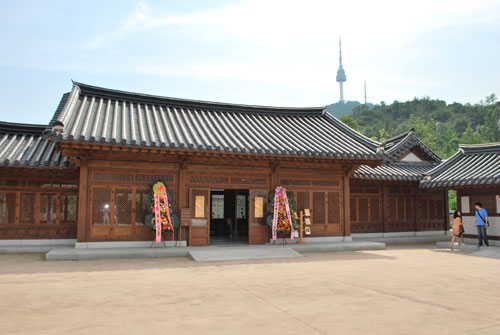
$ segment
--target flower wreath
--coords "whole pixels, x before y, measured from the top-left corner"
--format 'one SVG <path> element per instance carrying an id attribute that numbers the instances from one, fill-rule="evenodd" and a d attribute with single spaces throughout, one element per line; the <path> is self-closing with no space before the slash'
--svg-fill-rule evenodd
<path id="1" fill-rule="evenodd" d="M 283 196 L 280 196 L 278 206 L 277 231 L 280 233 L 285 233 L 290 232 L 290 223 L 287 216 L 286 209 L 285 200 Z M 294 230 L 298 229 L 297 211 L 297 207 L 294 201 L 293 192 L 286 192 L 287 197 L 293 226 Z M 267 213 L 271 213 L 267 217 L 267 224 L 272 230 L 272 226 L 274 214 L 274 202 L 275 194 L 273 191 L 269 196 L 270 201 L 268 202 L 267 209 Z"/>
<path id="2" fill-rule="evenodd" d="M 155 192 L 162 191 L 166 192 L 168 203 L 167 205 L 162 197 L 159 198 L 160 215 L 160 219 L 162 231 L 161 230 L 162 234 L 168 232 L 172 231 L 172 227 L 174 230 L 179 227 L 180 223 L 179 217 L 175 214 L 173 212 L 172 208 L 175 208 L 175 205 L 173 201 L 173 191 L 166 188 L 164 183 L 161 181 L 156 181 L 151 187 L 146 201 L 147 207 L 149 213 L 145 216 L 145 225 L 151 228 L 153 233 L 156 233 L 156 226 L 155 209 L 154 196 Z M 167 214 L 167 207 L 169 212 Z M 169 220 L 169 215 L 170 217 L 170 223 Z"/>

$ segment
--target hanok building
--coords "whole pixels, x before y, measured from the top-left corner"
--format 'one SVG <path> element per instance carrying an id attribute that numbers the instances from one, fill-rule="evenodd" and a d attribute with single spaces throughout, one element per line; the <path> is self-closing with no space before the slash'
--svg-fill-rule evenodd
<path id="1" fill-rule="evenodd" d="M 363 165 L 355 171 L 350 181 L 351 202 L 350 206 L 351 232 L 353 238 L 398 238 L 439 235 L 444 235 L 448 231 L 447 210 L 447 194 L 444 190 L 430 191 L 424 191 L 419 188 L 419 183 L 423 178 L 426 172 L 436 167 L 442 159 L 426 146 L 415 134 L 413 128 L 410 131 L 390 139 L 381 144 L 379 151 L 385 152 L 385 160 L 380 166 L 374 167 Z"/>
<path id="2" fill-rule="evenodd" d="M 147 212 L 145 198 L 152 183 L 160 179 L 174 192 L 175 210 L 185 222 L 190 222 L 189 239 L 192 245 L 208 245 L 212 240 L 231 237 L 251 244 L 264 243 L 269 240 L 269 230 L 266 224 L 266 206 L 270 192 L 280 184 L 293 193 L 299 210 L 310 208 L 313 236 L 329 241 L 351 241 L 351 228 L 357 233 L 415 232 L 444 229 L 445 196 L 443 192 L 419 192 L 417 186 L 422 171 L 438 162 L 438 158 L 411 134 L 386 142 L 384 151 L 380 150 L 380 144 L 351 129 L 321 108 L 282 108 L 227 104 L 170 98 L 112 90 L 74 82 L 72 91 L 64 95 L 49 125 L 43 126 L 2 123 L 0 127 L 0 239 L 74 239 L 81 242 L 153 240 L 153 234 L 144 221 Z M 182 233 L 178 228 L 175 239 L 186 238 L 189 229 L 184 226 Z"/>
<path id="3" fill-rule="evenodd" d="M 474 206 L 475 202 L 481 202 L 488 213 L 490 226 L 487 230 L 488 236 L 492 244 L 500 245 L 500 143 L 469 145 L 460 145 L 459 151 L 439 166 L 429 171 L 421 183 L 423 189 L 457 190 L 457 207 L 463 214 L 465 233 L 465 238 L 477 238 L 477 233 L 473 226 L 475 210 Z"/>

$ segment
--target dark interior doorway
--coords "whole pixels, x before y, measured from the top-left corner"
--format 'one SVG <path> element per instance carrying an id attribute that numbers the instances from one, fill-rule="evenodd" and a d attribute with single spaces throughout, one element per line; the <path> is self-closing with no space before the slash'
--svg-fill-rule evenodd
<path id="1" fill-rule="evenodd" d="M 222 189 L 211 189 L 210 230 L 210 238 L 211 244 L 238 243 L 248 243 L 248 238 L 249 190 Z"/>

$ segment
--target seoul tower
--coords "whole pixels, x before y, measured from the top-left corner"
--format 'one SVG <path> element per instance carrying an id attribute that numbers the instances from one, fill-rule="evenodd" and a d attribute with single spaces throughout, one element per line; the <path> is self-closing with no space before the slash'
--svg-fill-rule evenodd
<path id="1" fill-rule="evenodd" d="M 341 43 L 341 40 L 339 36 L 339 67 L 337 72 L 336 81 L 339 82 L 340 92 L 340 98 L 339 102 L 344 102 L 343 88 L 343 84 L 346 80 L 346 76 L 342 63 Z"/>

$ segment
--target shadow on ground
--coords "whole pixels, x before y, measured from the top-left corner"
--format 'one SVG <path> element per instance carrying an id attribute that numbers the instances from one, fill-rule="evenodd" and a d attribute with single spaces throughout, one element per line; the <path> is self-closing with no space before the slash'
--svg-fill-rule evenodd
<path id="1" fill-rule="evenodd" d="M 331 261 L 341 261 L 350 260 L 354 261 L 367 260 L 395 260 L 397 257 L 382 255 L 372 251 L 342 251 L 340 252 L 303 253 L 304 257 L 296 258 L 259 259 L 239 260 L 207 262 L 196 262 L 187 257 L 154 258 L 142 259 L 93 260 L 75 261 L 62 261 L 46 262 L 44 254 L 0 254 L 0 275 L 33 274 L 37 273 L 46 274 L 53 273 L 76 272 L 121 271 L 146 269 L 147 270 L 155 269 L 178 268 L 217 267 L 226 267 L 238 265 L 269 264 L 294 263 L 305 263 Z"/>

